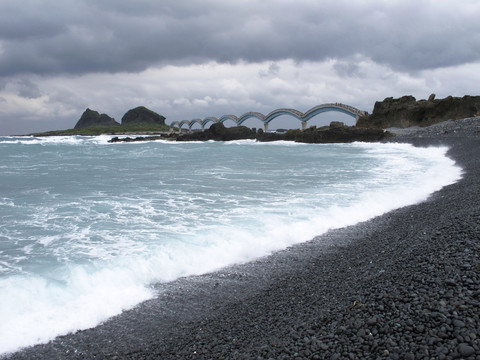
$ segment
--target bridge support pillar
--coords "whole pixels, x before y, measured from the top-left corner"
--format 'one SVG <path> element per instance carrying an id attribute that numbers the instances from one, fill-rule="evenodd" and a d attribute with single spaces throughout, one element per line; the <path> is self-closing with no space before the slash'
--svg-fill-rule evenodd
<path id="1" fill-rule="evenodd" d="M 264 131 L 267 132 L 268 132 L 268 129 L 269 125 L 270 124 L 266 123 L 264 125 Z"/>
<path id="2" fill-rule="evenodd" d="M 307 121 L 302 121 L 302 130 L 306 130 L 307 126 Z"/>

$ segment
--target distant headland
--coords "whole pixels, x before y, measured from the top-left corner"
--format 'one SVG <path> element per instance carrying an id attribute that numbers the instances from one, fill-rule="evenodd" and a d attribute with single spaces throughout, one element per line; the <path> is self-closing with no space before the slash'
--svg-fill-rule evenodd
<path id="1" fill-rule="evenodd" d="M 200 131 L 188 131 L 173 127 L 165 124 L 165 117 L 143 106 L 129 110 L 122 118 L 120 123 L 106 114 L 102 114 L 90 109 L 86 109 L 73 129 L 31 134 L 38 136 L 71 135 L 97 135 L 101 134 L 122 135 L 126 134 L 147 135 L 134 137 L 113 138 L 110 142 L 126 142 L 165 139 L 180 141 L 191 141 L 255 139 L 259 141 L 266 141 L 283 140 L 312 143 L 323 143 L 363 141 L 367 142 L 378 141 L 394 135 L 386 130 L 392 128 L 405 128 L 415 126 L 424 127 L 444 121 L 472 117 L 480 115 L 480 96 L 447 97 L 443 99 L 435 99 L 435 94 L 431 94 L 427 100 L 417 100 L 412 96 L 404 96 L 396 99 L 389 97 L 375 103 L 372 114 L 365 112 L 359 116 L 355 126 L 346 126 L 340 122 L 332 122 L 329 126 L 317 127 L 313 126 L 303 129 L 267 132 L 262 129 L 251 129 L 241 125 L 229 128 L 225 127 L 222 122 L 216 122 L 207 129 Z"/>

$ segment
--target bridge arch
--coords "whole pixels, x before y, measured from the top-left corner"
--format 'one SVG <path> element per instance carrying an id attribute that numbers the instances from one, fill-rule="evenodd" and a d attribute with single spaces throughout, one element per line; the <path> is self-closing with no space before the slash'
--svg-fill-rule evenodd
<path id="1" fill-rule="evenodd" d="M 216 117 L 208 117 L 204 119 L 197 119 L 197 123 L 201 124 L 202 130 L 204 130 L 206 125 L 211 122 L 215 123 L 219 121 L 218 120 Z"/>
<path id="2" fill-rule="evenodd" d="M 222 115 L 224 116 L 220 117 L 218 121 L 222 123 L 226 121 L 231 120 L 235 122 L 238 126 L 238 117 L 234 115 Z"/>
<path id="3" fill-rule="evenodd" d="M 265 123 L 265 116 L 262 114 L 258 112 L 248 112 L 239 117 L 238 120 L 238 125 L 240 125 L 245 121 L 250 118 L 256 118 L 260 120 Z"/>
<path id="4" fill-rule="evenodd" d="M 303 113 L 295 109 L 277 109 L 271 112 L 266 116 L 258 112 L 248 112 L 238 117 L 234 115 L 224 115 L 218 119 L 214 117 L 208 117 L 202 120 L 200 119 L 185 120 L 173 122 L 170 126 L 178 125 L 180 129 L 185 123 L 190 130 L 195 123 L 199 123 L 202 127 L 202 129 L 210 122 L 218 123 L 218 122 L 222 123 L 228 120 L 232 120 L 239 126 L 248 119 L 252 118 L 256 118 L 264 123 L 265 131 L 268 131 L 268 126 L 271 121 L 280 116 L 285 115 L 291 116 L 302 122 L 302 126 L 305 130 L 308 121 L 317 115 L 324 112 L 333 111 L 340 112 L 355 118 L 355 123 L 358 121 L 359 117 L 367 114 L 368 113 L 351 106 L 340 103 L 330 103 L 316 106 Z"/>
<path id="5" fill-rule="evenodd" d="M 187 125 L 189 129 L 190 127 L 190 121 L 188 120 L 183 120 L 178 123 L 180 129 L 181 129 L 183 125 Z"/>
<path id="6" fill-rule="evenodd" d="M 308 121 L 313 117 L 321 113 L 331 111 L 335 111 L 343 113 L 352 117 L 358 120 L 358 116 L 359 117 L 366 114 L 366 112 L 357 109 L 347 105 L 341 104 L 335 103 L 337 104 L 327 104 L 319 105 L 308 110 L 304 115 L 302 121 Z"/>
<path id="7" fill-rule="evenodd" d="M 303 118 L 304 114 L 297 110 L 293 109 L 278 109 L 271 112 L 266 116 L 264 121 L 265 123 L 269 123 L 276 118 L 283 115 L 288 115 L 296 118 L 300 120 Z"/>
<path id="8" fill-rule="evenodd" d="M 189 126 L 190 130 L 195 124 L 198 124 L 203 128 L 202 124 L 203 120 L 198 118 L 194 118 L 196 119 L 192 119 L 189 124 Z"/>

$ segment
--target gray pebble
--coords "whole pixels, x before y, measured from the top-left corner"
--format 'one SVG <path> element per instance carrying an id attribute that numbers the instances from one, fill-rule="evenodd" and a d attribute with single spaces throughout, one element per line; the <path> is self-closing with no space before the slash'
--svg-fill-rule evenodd
<path id="1" fill-rule="evenodd" d="M 465 343 L 462 343 L 458 345 L 458 353 L 462 356 L 467 357 L 475 354 L 475 352 L 474 348 Z"/>

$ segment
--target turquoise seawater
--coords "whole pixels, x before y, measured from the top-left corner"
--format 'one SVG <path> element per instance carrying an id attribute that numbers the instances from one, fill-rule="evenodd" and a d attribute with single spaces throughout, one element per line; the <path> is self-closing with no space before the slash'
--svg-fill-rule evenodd
<path id="1" fill-rule="evenodd" d="M 155 295 L 152 284 L 174 280 L 182 276 L 206 273 L 232 264 L 245 262 L 312 238 L 330 229 L 355 224 L 396 208 L 423 201 L 433 192 L 460 179 L 461 171 L 446 155 L 447 148 L 418 148 L 405 144 L 299 144 L 286 142 L 258 143 L 254 141 L 190 143 L 154 142 L 108 144 L 108 136 L 94 137 L 0 137 L 0 319 L 0 354 L 51 339 L 58 335 L 91 327 Z"/>

